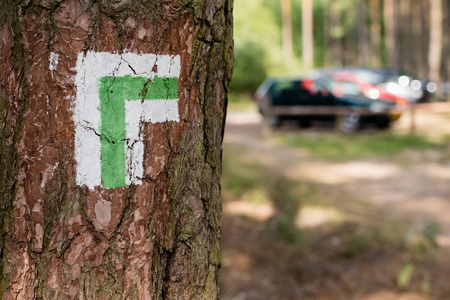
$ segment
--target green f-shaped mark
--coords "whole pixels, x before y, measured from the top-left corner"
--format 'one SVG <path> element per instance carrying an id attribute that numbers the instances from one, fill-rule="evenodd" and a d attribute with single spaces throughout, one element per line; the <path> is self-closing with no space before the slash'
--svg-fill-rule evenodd
<path id="1" fill-rule="evenodd" d="M 99 79 L 99 88 L 101 124 L 100 128 L 101 148 L 101 170 L 103 185 L 106 188 L 122 187 L 126 185 L 127 168 L 126 153 L 125 147 L 127 135 L 126 112 L 126 101 L 143 101 L 147 100 L 168 102 L 165 100 L 176 100 L 178 97 L 178 77 L 162 78 L 156 76 L 153 78 L 127 76 L 115 77 L 106 76 Z"/>

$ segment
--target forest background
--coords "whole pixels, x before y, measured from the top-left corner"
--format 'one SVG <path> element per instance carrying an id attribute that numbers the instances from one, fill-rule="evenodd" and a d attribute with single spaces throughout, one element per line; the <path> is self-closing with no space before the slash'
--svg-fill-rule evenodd
<path id="1" fill-rule="evenodd" d="M 295 75 L 302 75 L 312 68 L 348 66 L 381 67 L 397 69 L 422 79 L 435 81 L 442 90 L 450 80 L 450 35 L 447 31 L 450 27 L 450 0 L 284 0 L 235 0 L 234 6 L 235 54 L 235 67 L 231 89 L 232 95 L 238 93 L 252 93 L 265 78 L 282 74 Z M 439 100 L 443 100 L 446 95 L 437 93 Z"/>

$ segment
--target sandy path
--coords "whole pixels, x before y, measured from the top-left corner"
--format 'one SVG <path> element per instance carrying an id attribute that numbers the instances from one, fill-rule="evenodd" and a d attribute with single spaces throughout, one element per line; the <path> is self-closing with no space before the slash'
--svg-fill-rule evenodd
<path id="1" fill-rule="evenodd" d="M 266 165 L 283 170 L 286 175 L 293 179 L 310 181 L 343 189 L 364 201 L 383 208 L 390 213 L 399 217 L 407 217 L 415 222 L 419 226 L 426 220 L 431 220 L 439 222 L 443 229 L 440 241 L 442 246 L 450 246 L 450 165 L 448 161 L 442 161 L 442 154 L 431 151 L 421 153 L 405 152 L 404 159 L 369 159 L 340 162 L 329 162 L 315 158 L 303 150 L 278 145 L 270 141 L 268 130 L 263 127 L 261 117 L 256 112 L 228 112 L 225 142 L 243 147 L 247 156 L 262 161 Z M 426 134 L 437 139 L 445 135 L 450 135 L 450 122 L 447 114 L 441 109 L 439 115 L 432 109 L 419 109 L 416 113 L 416 131 L 422 134 Z M 399 133 L 410 131 L 410 123 L 409 114 L 405 114 L 392 130 Z M 330 131 L 332 128 L 312 128 L 317 131 Z M 289 131 L 288 127 L 280 130 Z"/>

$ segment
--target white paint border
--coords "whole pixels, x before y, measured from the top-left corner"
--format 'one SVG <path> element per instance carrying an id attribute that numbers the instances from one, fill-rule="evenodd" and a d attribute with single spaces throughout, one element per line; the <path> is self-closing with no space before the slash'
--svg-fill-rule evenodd
<path id="1" fill-rule="evenodd" d="M 129 53 L 119 54 L 89 51 L 85 54 L 80 52 L 77 57 L 75 83 L 77 90 L 73 118 L 75 126 L 75 158 L 77 163 L 76 184 L 80 186 L 86 185 L 89 189 L 93 189 L 97 186 L 101 186 L 101 157 L 100 126 L 100 101 L 98 87 L 98 81 L 101 77 L 110 76 L 121 77 L 127 75 L 131 76 L 152 78 L 156 75 L 163 78 L 172 77 L 179 77 L 181 68 L 180 56 Z M 140 122 L 150 122 L 179 121 L 178 108 L 178 99 L 170 101 L 158 100 L 144 101 L 144 105 L 134 108 L 132 102 L 140 104 L 140 101 L 126 101 L 126 112 Z M 143 145 L 142 138 L 131 129 L 135 124 L 126 116 L 128 143 L 135 141 L 132 151 L 126 144 L 127 175 L 126 180 L 127 185 L 133 183 L 140 184 L 143 173 Z M 161 107 L 165 102 L 170 103 L 169 107 Z M 156 64 L 157 73 L 152 72 Z M 154 102 L 162 104 L 145 104 Z M 139 130 L 140 123 L 136 126 Z"/>

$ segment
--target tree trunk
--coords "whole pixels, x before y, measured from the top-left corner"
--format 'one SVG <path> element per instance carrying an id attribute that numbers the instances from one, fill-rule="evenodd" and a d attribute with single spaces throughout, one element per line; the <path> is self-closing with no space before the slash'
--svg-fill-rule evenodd
<path id="1" fill-rule="evenodd" d="M 290 0 L 281 0 L 282 20 L 282 36 L 283 50 L 286 55 L 291 56 L 293 55 L 293 44 L 292 29 L 291 4 Z"/>
<path id="2" fill-rule="evenodd" d="M 422 58 L 423 56 L 424 48 L 423 50 L 424 32 L 425 32 L 421 21 L 421 16 L 423 13 L 420 6 L 420 2 L 423 2 L 423 0 L 413 0 L 411 6 L 411 23 L 412 39 L 414 42 L 414 47 L 413 45 L 414 50 L 412 54 L 416 63 L 417 68 L 415 70 L 414 75 L 424 79 L 427 75 L 425 71 L 426 68 Z"/>
<path id="3" fill-rule="evenodd" d="M 314 50 L 313 27 L 313 11 L 312 0 L 302 0 L 302 53 L 303 63 L 304 67 L 308 70 L 312 69 L 314 66 Z"/>
<path id="4" fill-rule="evenodd" d="M 338 6 L 337 7 L 338 2 L 332 2 L 330 5 L 330 35 L 332 40 L 332 44 L 331 46 L 332 50 L 333 64 L 339 66 L 345 65 L 345 56 L 343 44 L 343 32 L 341 16 L 341 12 Z"/>
<path id="5" fill-rule="evenodd" d="M 368 37 L 367 33 L 366 10 L 366 0 L 362 1 L 358 1 L 357 10 L 357 31 L 358 29 L 357 36 L 357 46 L 358 52 L 357 50 L 358 64 L 360 66 L 367 66 L 369 52 Z"/>
<path id="6" fill-rule="evenodd" d="M 413 27 L 411 18 L 412 8 L 412 0 L 399 0 L 398 3 L 398 18 L 397 16 L 398 24 L 398 45 L 399 53 L 402 53 L 399 57 L 399 68 L 404 71 L 410 72 L 414 72 L 418 69 L 417 66 L 417 61 L 414 60 L 414 53 L 416 52 L 414 48 L 416 41 L 412 37 L 412 33 Z"/>
<path id="7" fill-rule="evenodd" d="M 443 41 L 443 5 L 442 0 L 430 0 L 430 30 L 429 49 L 428 53 L 429 75 L 429 79 L 436 82 L 440 82 L 440 71 L 442 55 Z"/>
<path id="8" fill-rule="evenodd" d="M 0 74 L 0 299 L 218 299 L 217 274 L 220 261 L 220 232 L 221 202 L 220 195 L 221 147 L 226 109 L 226 95 L 232 71 L 232 1 L 185 0 L 177 1 L 124 1 L 55 0 L 29 1 L 0 0 L 0 51 L 3 70 Z"/>
<path id="9" fill-rule="evenodd" d="M 397 25 L 396 21 L 397 13 L 397 9 L 396 0 L 384 0 L 384 20 L 385 30 L 386 46 L 388 54 L 388 59 L 389 67 L 396 69 L 399 67 L 398 58 L 398 52 L 397 29 Z"/>
<path id="10" fill-rule="evenodd" d="M 371 65 L 374 67 L 381 67 L 381 29 L 380 6 L 380 0 L 370 0 L 370 34 L 371 42 L 370 51 Z"/>

